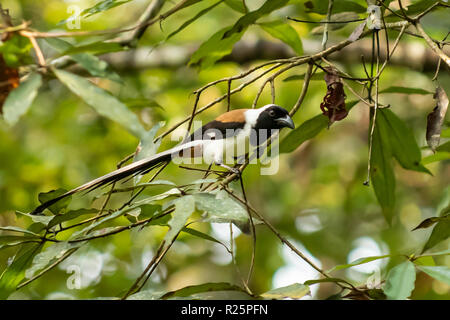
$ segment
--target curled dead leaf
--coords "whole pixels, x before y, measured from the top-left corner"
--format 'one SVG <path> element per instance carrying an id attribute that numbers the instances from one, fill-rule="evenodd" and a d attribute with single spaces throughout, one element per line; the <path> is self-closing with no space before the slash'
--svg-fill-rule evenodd
<path id="1" fill-rule="evenodd" d="M 320 105 L 323 114 L 329 118 L 329 126 L 334 122 L 344 119 L 348 114 L 348 112 L 345 107 L 345 102 L 346 96 L 344 91 L 343 84 L 337 72 L 338 71 L 330 67 L 325 69 L 326 73 L 324 78 L 327 85 L 327 92 L 324 97 L 323 101 Z"/>

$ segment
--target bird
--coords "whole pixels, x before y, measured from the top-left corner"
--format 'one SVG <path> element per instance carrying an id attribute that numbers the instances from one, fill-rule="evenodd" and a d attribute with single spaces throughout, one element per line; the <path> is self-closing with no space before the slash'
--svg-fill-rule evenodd
<path id="1" fill-rule="evenodd" d="M 234 173 L 240 174 L 239 170 L 229 166 L 225 162 L 224 156 L 230 152 L 237 145 L 242 145 L 248 141 L 252 146 L 259 147 L 261 143 L 278 131 L 286 127 L 294 129 L 295 125 L 287 110 L 275 104 L 269 104 L 256 109 L 235 109 L 222 114 L 212 121 L 207 123 L 187 137 L 180 143 L 174 147 L 142 159 L 97 178 L 43 203 L 34 209 L 30 214 L 35 215 L 42 215 L 44 210 L 62 199 L 82 191 L 88 192 L 111 183 L 117 182 L 126 178 L 145 174 L 158 167 L 175 159 L 203 157 L 204 163 L 217 165 L 225 168 Z"/>

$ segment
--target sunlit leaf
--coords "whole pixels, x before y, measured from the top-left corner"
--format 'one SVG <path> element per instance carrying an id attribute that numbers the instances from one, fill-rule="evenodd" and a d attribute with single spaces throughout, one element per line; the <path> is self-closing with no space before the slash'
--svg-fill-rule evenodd
<path id="1" fill-rule="evenodd" d="M 414 265 L 411 261 L 407 260 L 391 269 L 387 275 L 386 282 L 383 290 L 386 295 L 389 299 L 398 300 L 402 300 L 406 299 L 410 296 L 415 285 L 416 273 Z"/>
<path id="2" fill-rule="evenodd" d="M 294 28 L 293 28 L 285 21 L 279 20 L 275 21 L 257 24 L 265 31 L 272 36 L 282 41 L 288 45 L 299 55 L 303 55 L 303 46 L 300 38 Z"/>
<path id="3" fill-rule="evenodd" d="M 448 285 L 450 285 L 450 268 L 447 266 L 418 266 L 418 269 L 426 273 L 430 276 L 438 280 L 447 284 Z"/>
<path id="4" fill-rule="evenodd" d="M 195 209 L 195 200 L 193 196 L 188 195 L 177 199 L 174 201 L 175 209 L 173 213 L 172 212 L 172 217 L 168 223 L 169 229 L 164 238 L 165 244 L 166 246 L 170 244 L 173 240 L 184 227 L 189 217 L 191 216 Z"/>
<path id="5" fill-rule="evenodd" d="M 54 216 L 49 222 L 47 226 L 48 228 L 52 228 L 54 226 L 77 218 L 84 215 L 97 213 L 99 211 L 96 209 L 93 208 L 89 209 L 84 209 L 72 210 L 65 213 L 61 215 Z"/>
<path id="6" fill-rule="evenodd" d="M 396 86 L 392 86 L 385 89 L 379 91 L 379 93 L 394 93 L 413 94 L 419 94 L 424 95 L 429 94 L 433 94 L 432 92 L 419 88 L 404 87 Z"/>
<path id="7" fill-rule="evenodd" d="M 378 256 L 366 257 L 358 259 L 348 264 L 337 265 L 328 271 L 330 274 L 330 272 L 340 270 L 367 263 L 380 259 L 391 257 L 391 255 L 381 255 L 383 256 Z"/>
<path id="8" fill-rule="evenodd" d="M 89 72 L 92 76 L 97 77 L 106 78 L 118 82 L 122 82 L 120 76 L 114 71 L 111 68 L 106 61 L 100 59 L 96 56 L 89 53 L 84 52 L 82 53 L 74 53 L 70 54 L 70 57 Z M 56 38 L 48 38 L 47 41 L 50 45 L 61 53 L 67 52 L 74 48 L 70 43 L 60 39 Z"/>
<path id="9" fill-rule="evenodd" d="M 74 248 L 78 248 L 83 244 L 82 242 L 74 243 L 63 242 L 59 242 L 50 246 L 43 251 L 35 255 L 32 262 L 31 266 L 25 271 L 25 278 L 30 279 L 39 272 L 45 268 L 56 260 L 60 258 L 70 250 Z"/>
<path id="10" fill-rule="evenodd" d="M 266 292 L 260 295 L 262 297 L 266 299 L 285 299 L 283 298 L 299 299 L 303 297 L 308 294 L 310 290 L 308 286 L 303 284 L 296 283 L 291 285 L 274 289 Z"/>
<path id="11" fill-rule="evenodd" d="M 444 152 L 437 152 L 434 154 L 424 157 L 421 161 L 422 165 L 426 165 L 432 163 L 441 161 L 450 160 L 450 152 L 442 151 Z"/>
<path id="12" fill-rule="evenodd" d="M 226 55 L 230 54 L 235 43 L 240 40 L 242 36 L 250 25 L 256 22 L 259 18 L 285 5 L 289 0 L 270 0 L 272 1 L 267 1 L 258 9 L 248 13 L 242 17 L 232 26 L 226 27 L 218 31 L 212 36 L 207 41 L 203 42 L 191 58 L 189 64 L 194 65 L 198 65 L 202 68 L 206 68 L 212 66 L 217 61 Z"/>
<path id="13" fill-rule="evenodd" d="M 138 151 L 133 160 L 133 163 L 143 159 L 156 154 L 159 147 L 161 143 L 161 139 L 158 139 L 155 143 L 154 140 L 157 132 L 164 124 L 164 122 L 159 122 L 153 126 L 150 130 L 145 132 L 140 138 L 139 146 L 138 147 Z M 137 175 L 134 179 L 136 185 L 141 179 L 143 175 Z"/>
<path id="14" fill-rule="evenodd" d="M 449 238 L 450 236 L 450 219 L 445 219 L 443 220 L 438 222 L 433 229 L 430 236 L 425 245 L 422 251 L 423 252 L 433 247 L 439 243 Z"/>
<path id="15" fill-rule="evenodd" d="M 10 226 L 0 226 L 0 231 L 5 231 L 16 232 L 20 233 L 29 234 L 34 236 L 38 236 L 37 234 L 29 230 L 21 228 L 22 227 Z"/>
<path id="16" fill-rule="evenodd" d="M 85 78 L 76 75 L 62 70 L 55 70 L 53 71 L 60 81 L 64 84 L 75 94 L 81 97 L 85 102 L 96 110 L 99 114 L 108 118 L 120 124 L 127 129 L 133 134 L 138 137 L 142 136 L 145 132 L 145 130 L 139 121 L 137 116 L 132 112 L 122 103 L 116 98 L 106 91 L 96 86 Z"/>
<path id="17" fill-rule="evenodd" d="M 230 197 L 226 191 L 221 191 L 216 194 L 206 193 L 197 193 L 192 196 L 194 196 L 197 209 L 209 213 L 206 220 L 212 222 L 219 222 L 219 223 L 236 221 L 247 222 L 248 220 L 248 214 L 245 208 L 239 203 Z"/>
<path id="18" fill-rule="evenodd" d="M 3 106 L 4 118 L 8 124 L 13 125 L 19 120 L 19 118 L 27 112 L 37 94 L 39 88 L 42 84 L 42 78 L 40 74 L 36 73 L 31 73 L 27 80 L 20 84 L 16 89 L 12 90 L 6 99 Z"/>
<path id="19" fill-rule="evenodd" d="M 10 265 L 6 267 L 0 277 L 0 299 L 6 299 L 16 288 L 22 281 L 25 277 L 25 271 L 32 262 L 34 256 L 42 249 L 42 244 L 23 244 L 15 256 L 14 259 Z"/>
<path id="20" fill-rule="evenodd" d="M 168 40 L 186 28 L 191 24 L 196 21 L 201 17 L 213 9 L 225 0 L 219 0 L 219 1 L 208 7 L 204 9 L 199 12 L 192 18 L 183 23 L 181 26 L 167 36 L 165 40 L 167 41 Z"/>
<path id="21" fill-rule="evenodd" d="M 124 4 L 131 1 L 132 0 L 102 0 L 92 7 L 86 9 L 81 12 L 81 15 L 85 17 L 89 17 L 95 14 L 106 11 L 108 10 Z"/>
<path id="22" fill-rule="evenodd" d="M 234 10 L 239 12 L 242 13 L 247 13 L 248 11 L 248 7 L 247 9 L 245 1 L 239 0 L 225 0 L 225 4 Z"/>

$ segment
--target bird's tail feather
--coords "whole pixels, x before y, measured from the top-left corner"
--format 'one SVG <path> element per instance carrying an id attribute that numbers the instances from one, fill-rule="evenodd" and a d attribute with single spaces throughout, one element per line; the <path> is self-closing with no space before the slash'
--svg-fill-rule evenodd
<path id="1" fill-rule="evenodd" d="M 174 150 L 172 149 L 166 151 L 130 164 L 84 184 L 63 194 L 40 205 L 30 214 L 35 215 L 41 214 L 47 208 L 61 200 L 76 193 L 83 191 L 89 192 L 105 185 L 116 182 L 128 177 L 149 172 L 163 163 L 170 161 Z"/>

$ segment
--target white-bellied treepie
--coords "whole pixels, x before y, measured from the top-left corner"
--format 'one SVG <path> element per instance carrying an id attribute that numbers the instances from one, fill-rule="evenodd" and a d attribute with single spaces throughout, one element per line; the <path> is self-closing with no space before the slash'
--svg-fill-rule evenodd
<path id="1" fill-rule="evenodd" d="M 84 184 L 38 206 L 31 214 L 40 214 L 47 208 L 61 199 L 81 191 L 89 191 L 134 175 L 145 174 L 159 166 L 168 162 L 177 157 L 203 157 L 204 163 L 220 165 L 234 172 L 237 170 L 228 166 L 224 163 L 224 155 L 238 144 L 242 144 L 246 141 L 257 147 L 275 132 L 285 127 L 294 128 L 294 124 L 287 110 L 273 103 L 257 109 L 236 109 L 223 114 L 194 132 L 192 135 L 173 148 L 135 162 Z M 262 131 L 264 139 L 260 139 Z"/>

